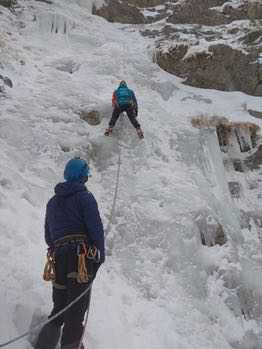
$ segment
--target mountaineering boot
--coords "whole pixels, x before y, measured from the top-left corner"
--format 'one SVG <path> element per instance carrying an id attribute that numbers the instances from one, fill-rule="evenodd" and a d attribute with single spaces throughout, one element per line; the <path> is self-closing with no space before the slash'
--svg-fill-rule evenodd
<path id="1" fill-rule="evenodd" d="M 139 138 L 142 139 L 144 138 L 144 136 L 143 132 L 141 128 L 137 128 L 136 130 Z"/>
<path id="2" fill-rule="evenodd" d="M 112 134 L 113 129 L 109 127 L 110 128 L 107 128 L 104 134 L 106 136 L 110 136 L 108 135 Z"/>
<path id="3" fill-rule="evenodd" d="M 60 335 L 60 326 L 58 326 L 52 323 L 49 323 L 43 327 L 39 335 L 36 344 L 32 347 L 35 349 L 55 349 L 59 341 Z"/>

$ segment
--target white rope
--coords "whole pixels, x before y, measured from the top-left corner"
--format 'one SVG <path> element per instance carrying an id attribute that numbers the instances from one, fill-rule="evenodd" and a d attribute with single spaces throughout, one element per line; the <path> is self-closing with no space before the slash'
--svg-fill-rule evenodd
<path id="1" fill-rule="evenodd" d="M 108 235 L 111 229 L 111 225 L 115 215 L 115 211 L 118 193 L 119 185 L 120 174 L 121 162 L 121 148 L 120 143 L 118 138 L 119 149 L 117 167 L 117 171 L 115 188 L 114 192 L 113 201 L 109 218 L 107 226 L 105 231 L 106 235 Z M 119 121 L 121 126 L 120 129 L 122 133 L 123 118 L 122 114 Z"/>
<path id="2" fill-rule="evenodd" d="M 78 349 L 81 349 L 82 341 L 83 343 L 84 334 L 86 329 L 88 318 L 90 305 L 91 295 L 92 288 L 90 288 L 90 293 L 88 303 L 85 319 L 85 320 L 84 324 L 81 338 L 79 344 Z"/>
<path id="3" fill-rule="evenodd" d="M 34 326 L 33 328 L 26 332 L 8 341 L 1 344 L 0 343 L 0 348 L 2 348 L 20 340 L 23 338 L 28 336 L 28 335 L 33 333 L 38 329 L 48 324 L 61 315 L 79 301 L 83 296 L 87 294 L 87 293 L 91 288 L 93 281 L 92 281 L 88 287 L 88 288 L 84 290 L 81 294 L 65 307 L 60 311 L 51 317 L 47 320 L 41 322 Z"/>

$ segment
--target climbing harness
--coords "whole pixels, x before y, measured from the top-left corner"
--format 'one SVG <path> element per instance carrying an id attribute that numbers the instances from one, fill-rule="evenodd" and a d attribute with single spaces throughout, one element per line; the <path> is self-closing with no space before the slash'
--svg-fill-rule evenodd
<path id="1" fill-rule="evenodd" d="M 83 244 L 77 246 L 78 265 L 77 280 L 78 283 L 87 283 L 90 279 L 92 275 L 88 274 L 87 272 L 86 263 L 87 249 L 85 243 L 81 243 Z"/>
<path id="2" fill-rule="evenodd" d="M 72 234 L 64 237 L 55 241 L 55 247 L 57 248 L 73 243 L 77 244 L 77 248 L 78 266 L 77 272 L 69 273 L 70 277 L 76 277 L 78 283 L 86 283 L 90 281 L 92 277 L 92 274 L 88 274 L 86 264 L 86 259 L 92 260 L 96 263 L 100 263 L 100 251 L 94 246 L 90 246 L 85 242 L 86 236 L 85 234 Z M 44 268 L 43 279 L 46 281 L 52 281 L 55 286 L 55 281 L 55 253 L 48 248 L 47 256 L 47 260 Z"/>
<path id="3" fill-rule="evenodd" d="M 47 260 L 44 268 L 43 279 L 46 281 L 55 281 L 55 263 L 54 254 L 52 251 L 48 250 L 47 255 Z"/>

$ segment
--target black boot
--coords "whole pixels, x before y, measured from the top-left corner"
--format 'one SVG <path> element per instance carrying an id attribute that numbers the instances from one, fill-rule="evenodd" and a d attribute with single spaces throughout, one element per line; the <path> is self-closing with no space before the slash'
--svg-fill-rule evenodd
<path id="1" fill-rule="evenodd" d="M 35 343 L 34 349 L 55 349 L 59 341 L 60 335 L 60 326 L 54 325 L 56 324 L 48 323 L 50 324 L 45 325 L 40 332 L 36 344 Z"/>
<path id="2" fill-rule="evenodd" d="M 104 134 L 106 136 L 110 136 L 112 134 L 113 130 L 110 126 L 109 128 L 107 128 Z"/>

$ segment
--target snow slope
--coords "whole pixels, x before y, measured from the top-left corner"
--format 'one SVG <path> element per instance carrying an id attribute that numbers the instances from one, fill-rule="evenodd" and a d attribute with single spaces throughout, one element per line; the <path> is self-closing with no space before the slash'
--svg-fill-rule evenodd
<path id="1" fill-rule="evenodd" d="M 61 180 L 65 162 L 74 155 L 80 155 L 89 160 L 93 176 L 88 186 L 97 198 L 105 228 L 108 224 L 113 201 L 119 151 L 121 163 L 119 188 L 115 214 L 107 239 L 108 257 L 95 282 L 88 329 L 85 338 L 89 348 L 125 349 L 201 349 L 258 348 L 261 320 L 261 285 L 252 266 L 248 269 L 245 262 L 258 242 L 243 244 L 245 239 L 241 230 L 238 207 L 232 202 L 229 194 L 221 155 L 214 130 L 196 130 L 191 127 L 191 118 L 200 115 L 212 116 L 217 115 L 236 121 L 254 121 L 245 109 L 261 110 L 262 99 L 248 96 L 242 93 L 228 93 L 190 88 L 181 84 L 181 80 L 160 70 L 152 61 L 153 54 L 150 41 L 140 36 L 136 27 L 112 24 L 90 14 L 91 3 L 56 0 L 53 5 L 32 1 L 20 1 L 15 16 L 2 7 L 0 17 L 0 74 L 8 76 L 14 83 L 14 89 L 5 88 L 6 94 L 0 97 L 0 135 L 1 149 L 0 190 L 0 221 L 2 242 L 0 246 L 1 283 L 0 296 L 0 337 L 1 343 L 28 329 L 33 311 L 48 315 L 51 307 L 51 286 L 40 279 L 45 256 L 45 245 L 43 239 L 43 222 L 46 202 L 53 192 L 54 185 Z M 102 135 L 111 115 L 111 93 L 122 78 L 136 91 L 139 103 L 139 118 L 145 133 L 145 140 L 140 142 L 127 119 L 123 118 L 117 125 L 115 135 L 109 139 Z M 195 222 L 196 216 L 202 212 L 210 212 L 221 221 L 227 232 L 228 242 L 223 247 L 203 247 Z M 242 313 L 242 305 L 232 288 L 225 286 L 229 279 L 252 288 L 256 295 L 258 313 L 252 318 L 245 318 Z M 79 111 L 98 109 L 102 116 L 101 124 L 93 127 L 79 118 Z M 8 347 L 22 349 L 31 347 L 25 340 Z M 258 249 L 256 270 L 261 271 L 261 255 Z M 256 124 L 261 125 L 262 121 L 255 119 Z M 255 238 L 251 231 L 250 240 Z"/>

